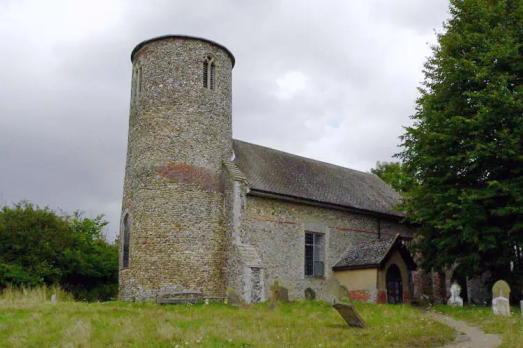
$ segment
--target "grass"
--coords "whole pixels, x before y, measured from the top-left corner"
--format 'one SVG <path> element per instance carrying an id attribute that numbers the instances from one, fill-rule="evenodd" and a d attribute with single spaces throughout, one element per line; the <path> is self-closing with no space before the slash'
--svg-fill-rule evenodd
<path id="1" fill-rule="evenodd" d="M 244 309 L 221 304 L 161 306 L 151 303 L 124 303 L 120 302 L 90 303 L 75 302 L 63 294 L 56 303 L 49 300 L 53 290 L 46 289 L 18 294 L 12 290 L 0 296 L 0 347 L 40 347 L 44 348 L 109 347 L 328 347 L 436 347 L 455 337 L 455 330 L 426 318 L 417 310 L 408 306 L 381 305 L 357 303 L 356 307 L 369 328 L 362 329 L 349 328 L 335 310 L 323 302 L 307 302 L 279 303 L 274 310 L 269 310 L 267 303 L 257 304 Z"/>
<path id="2" fill-rule="evenodd" d="M 511 308 L 512 315 L 509 317 L 498 316 L 494 315 L 490 307 L 482 307 L 468 306 L 461 308 L 452 307 L 443 305 L 439 305 L 433 308 L 438 312 L 466 322 L 471 325 L 480 327 L 484 332 L 501 335 L 503 343 L 499 348 L 523 348 L 523 322 L 520 309 L 516 307 Z"/>

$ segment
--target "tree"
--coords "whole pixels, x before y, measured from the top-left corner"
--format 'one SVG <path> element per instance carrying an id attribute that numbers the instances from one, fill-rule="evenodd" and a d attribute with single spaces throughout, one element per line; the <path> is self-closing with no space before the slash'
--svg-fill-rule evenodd
<path id="1" fill-rule="evenodd" d="M 397 191 L 401 193 L 404 193 L 408 191 L 414 183 L 413 177 L 405 171 L 405 166 L 398 162 L 380 162 L 378 161 L 375 168 L 371 168 L 370 172 L 376 175 L 388 184 Z"/>
<path id="2" fill-rule="evenodd" d="M 5 206 L 0 211 L 0 288 L 10 285 L 15 286 L 29 286 L 59 284 L 78 298 L 105 299 L 114 296 L 117 289 L 118 261 L 118 248 L 105 240 L 102 231 L 107 222 L 100 216 L 93 219 L 86 218 L 77 212 L 70 216 L 65 214 L 59 215 L 48 208 L 40 208 L 28 202 L 22 202 L 11 207 Z"/>
<path id="3" fill-rule="evenodd" d="M 416 112 L 412 117 L 414 123 L 401 138 L 404 149 L 399 155 L 409 173 L 414 173 L 417 184 L 408 193 L 402 204 L 410 220 L 421 225 L 417 248 L 422 254 L 423 268 L 440 270 L 455 265 L 457 274 L 472 276 L 488 270 L 496 277 L 508 279 L 512 276 L 511 261 L 517 268 L 523 241 L 523 116 L 521 83 L 523 63 L 522 58 L 523 16 L 522 2 L 517 0 L 450 0 L 450 18 L 444 25 L 444 33 L 438 34 L 438 45 L 432 47 L 433 54 L 425 64 L 425 79 L 420 89 L 421 95 L 417 102 Z"/>

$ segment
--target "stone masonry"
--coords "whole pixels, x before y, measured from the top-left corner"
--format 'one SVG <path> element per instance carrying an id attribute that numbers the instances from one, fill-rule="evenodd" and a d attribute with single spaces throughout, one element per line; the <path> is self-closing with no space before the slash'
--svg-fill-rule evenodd
<path id="1" fill-rule="evenodd" d="M 334 275 L 331 269 L 345 251 L 351 244 L 378 238 L 378 219 L 368 215 L 328 209 L 250 195 L 247 201 L 246 215 L 242 222 L 242 226 L 240 239 L 245 243 L 255 246 L 261 257 L 265 273 L 265 284 L 273 284 L 275 280 L 288 289 L 290 299 L 305 299 L 305 289 L 310 288 L 315 291 L 318 299 L 328 299 L 328 294 L 324 292 L 326 282 Z M 304 248 L 306 231 L 324 233 L 326 237 L 325 250 L 325 277 L 305 277 L 304 272 Z M 400 233 L 406 236 L 412 236 L 414 230 L 394 220 L 381 220 L 381 238 L 390 238 Z M 357 296 L 369 296 L 365 299 L 376 299 L 376 294 L 353 294 Z M 265 288 L 266 296 L 269 296 L 270 289 Z"/>
<path id="2" fill-rule="evenodd" d="M 212 297 L 225 297 L 224 269 L 226 244 L 223 212 L 222 161 L 232 157 L 231 90 L 233 55 L 223 47 L 207 40 L 180 36 L 173 36 L 150 40 L 137 46 L 132 55 L 133 77 L 127 158 L 122 213 L 122 219 L 128 213 L 131 221 L 129 267 L 120 271 L 120 300 L 153 300 L 160 293 L 189 291 Z M 202 61 L 210 55 L 216 63 L 214 90 L 203 87 Z"/>

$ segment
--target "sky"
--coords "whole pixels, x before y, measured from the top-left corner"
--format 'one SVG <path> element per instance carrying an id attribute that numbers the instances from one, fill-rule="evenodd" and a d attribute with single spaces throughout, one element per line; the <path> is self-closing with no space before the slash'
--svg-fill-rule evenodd
<path id="1" fill-rule="evenodd" d="M 149 38 L 167 34 L 183 34 L 208 38 L 225 46 L 235 55 L 236 63 L 233 73 L 233 138 L 363 171 L 369 171 L 379 161 L 392 161 L 394 154 L 399 152 L 400 136 L 410 124 L 420 84 L 423 80 L 423 66 L 448 14 L 448 0 L 185 0 L 0 0 L 0 204 L 11 204 L 24 200 L 66 212 L 83 211 L 88 218 L 103 214 L 109 223 L 104 233 L 113 241 L 119 230 L 127 143 L 131 77 L 130 53 L 138 43 Z"/>

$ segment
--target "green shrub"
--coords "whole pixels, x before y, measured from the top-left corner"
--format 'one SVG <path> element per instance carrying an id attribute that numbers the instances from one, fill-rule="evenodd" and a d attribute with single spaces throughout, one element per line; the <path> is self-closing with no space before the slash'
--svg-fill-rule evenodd
<path id="1" fill-rule="evenodd" d="M 58 214 L 50 209 L 39 207 L 25 201 L 10 207 L 4 206 L 0 212 L 0 289 L 8 286 L 19 287 L 58 284 L 80 299 L 99 300 L 114 298 L 117 292 L 118 258 L 118 247 L 107 242 L 102 232 L 107 223 L 102 216 L 91 219 L 83 217 L 81 213 L 76 212 L 72 215 Z"/>

